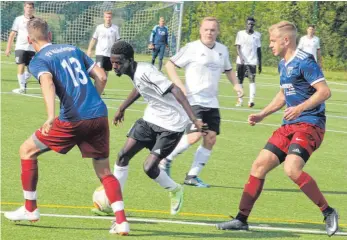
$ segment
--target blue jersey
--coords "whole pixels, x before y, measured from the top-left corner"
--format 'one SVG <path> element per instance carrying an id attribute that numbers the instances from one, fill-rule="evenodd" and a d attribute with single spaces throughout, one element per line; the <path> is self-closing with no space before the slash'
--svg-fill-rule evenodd
<path id="1" fill-rule="evenodd" d="M 152 30 L 150 38 L 150 42 L 154 44 L 155 45 L 168 45 L 168 28 L 165 26 L 161 27 L 158 25 L 156 25 Z"/>
<path id="2" fill-rule="evenodd" d="M 287 63 L 282 59 L 278 67 L 280 75 L 280 85 L 284 92 L 287 107 L 296 106 L 302 103 L 311 97 L 317 90 L 312 85 L 325 80 L 324 76 L 319 66 L 312 55 L 303 51 L 298 49 L 293 57 Z M 325 130 L 326 117 L 325 114 L 325 103 L 322 103 L 314 108 L 303 111 L 297 119 L 290 121 L 283 120 L 283 124 L 290 124 L 299 122 L 303 122 L 315 125 Z"/>
<path id="3" fill-rule="evenodd" d="M 107 109 L 105 104 L 100 97 L 89 76 L 89 71 L 93 68 L 95 63 L 85 53 L 75 46 L 63 44 L 50 44 L 43 47 L 35 56 L 30 63 L 29 70 L 36 79 L 40 81 L 40 75 L 44 73 L 51 73 L 56 90 L 56 94 L 60 100 L 60 112 L 59 119 L 63 121 L 69 121 L 69 122 L 108 116 L 107 115 Z"/>

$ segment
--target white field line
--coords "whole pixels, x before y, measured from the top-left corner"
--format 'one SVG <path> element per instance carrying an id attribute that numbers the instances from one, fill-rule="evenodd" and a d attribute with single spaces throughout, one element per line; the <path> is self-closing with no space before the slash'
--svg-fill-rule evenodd
<path id="1" fill-rule="evenodd" d="M 175 224 L 186 225 L 195 225 L 202 226 L 215 227 L 215 224 L 202 222 L 182 221 L 176 220 L 156 219 L 142 218 L 138 218 L 128 217 L 127 219 L 131 222 L 157 223 Z M 251 230 L 260 230 L 275 231 L 279 231 L 299 233 L 313 234 L 326 235 L 326 232 L 324 231 L 309 229 L 292 228 L 280 227 L 262 226 L 258 226 L 250 225 L 249 228 Z M 42 216 L 49 217 L 64 218 L 87 219 L 95 219 L 110 220 L 114 220 L 114 217 L 100 216 L 92 216 L 74 215 L 52 214 L 39 214 Z M 336 235 L 347 236 L 347 232 L 337 232 Z M 1 211 L 2 215 L 6 211 Z"/>
<path id="2" fill-rule="evenodd" d="M 247 124 L 249 123 L 245 121 L 232 120 L 228 119 L 223 119 L 220 121 L 226 122 L 230 122 Z M 44 98 L 40 95 L 34 94 L 18 94 L 21 95 L 36 98 L 40 98 L 40 99 Z M 331 132 L 338 133 L 347 134 L 347 131 L 334 130 L 326 129 L 326 132 Z M 221 109 L 227 109 L 243 111 L 257 111 L 255 110 L 244 109 L 234 108 L 222 108 L 221 106 Z M 261 125 L 274 127 L 278 127 L 281 125 L 277 124 L 271 124 L 259 123 L 256 125 Z M 138 112 L 142 112 L 145 110 L 132 109 L 130 108 L 126 110 L 129 111 Z M 147 104 L 146 102 L 142 101 L 137 101 L 134 103 Z M 119 102 L 124 100 L 117 100 L 103 99 L 106 100 L 115 101 Z M 347 119 L 347 117 L 341 116 L 335 116 L 338 118 L 342 118 Z M 2 92 L 1 94 L 7 93 L 10 94 L 14 94 L 16 93 L 8 92 Z M 116 107 L 109 107 L 109 106 L 106 108 L 113 109 L 119 109 Z M 57 102 L 58 101 L 60 100 L 56 98 Z"/>

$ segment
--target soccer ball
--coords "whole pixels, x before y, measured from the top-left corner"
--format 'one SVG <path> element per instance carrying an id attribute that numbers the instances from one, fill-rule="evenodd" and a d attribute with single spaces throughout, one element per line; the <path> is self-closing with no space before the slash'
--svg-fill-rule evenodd
<path id="1" fill-rule="evenodd" d="M 105 213 L 113 213 L 111 206 L 105 192 L 105 190 L 103 186 L 100 186 L 94 191 L 93 196 L 93 203 L 94 207 L 101 211 Z"/>

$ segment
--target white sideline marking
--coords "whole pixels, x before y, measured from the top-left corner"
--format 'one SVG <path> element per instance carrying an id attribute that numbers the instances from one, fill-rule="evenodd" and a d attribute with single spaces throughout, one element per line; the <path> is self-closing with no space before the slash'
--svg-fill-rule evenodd
<path id="1" fill-rule="evenodd" d="M 213 227 L 216 225 L 211 223 L 197 222 L 186 221 L 172 220 L 160 219 L 138 218 L 129 217 L 127 218 L 130 222 L 134 222 L 157 223 L 162 223 L 173 224 L 188 225 L 209 226 Z M 279 227 L 274 227 L 258 226 L 250 225 L 249 228 L 251 230 L 259 230 L 278 231 L 291 232 L 302 233 L 317 234 L 321 234 L 326 235 L 326 232 L 324 231 L 308 229 L 291 228 Z M 88 219 L 114 220 L 114 217 L 102 216 L 91 216 L 75 215 L 53 214 L 39 214 L 42 216 L 50 217 L 65 218 Z M 347 236 L 347 232 L 337 232 L 335 235 Z M 7 211 L 1 211 L 2 214 L 6 212 Z"/>

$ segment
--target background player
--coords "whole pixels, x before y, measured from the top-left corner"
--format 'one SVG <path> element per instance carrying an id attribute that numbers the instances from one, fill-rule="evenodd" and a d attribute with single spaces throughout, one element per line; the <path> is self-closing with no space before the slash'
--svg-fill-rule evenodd
<path id="1" fill-rule="evenodd" d="M 113 43 L 121 39 L 120 37 L 118 25 L 112 24 L 112 11 L 104 11 L 104 23 L 97 26 L 92 38 L 90 41 L 89 46 L 86 54 L 90 57 L 92 56 L 92 50 L 96 43 L 96 48 L 95 52 L 96 58 L 96 62 L 99 67 L 103 68 L 108 75 L 108 71 L 112 70 L 112 65 L 110 61 L 111 50 Z"/>
<path id="2" fill-rule="evenodd" d="M 325 102 L 331 95 L 330 90 L 326 83 L 323 73 L 311 54 L 296 48 L 296 41 L 297 31 L 295 25 L 285 20 L 269 28 L 270 40 L 270 47 L 274 55 L 282 57 L 278 67 L 280 75 L 280 90 L 270 104 L 259 113 L 249 115 L 248 122 L 252 126 L 261 121 L 269 115 L 277 111 L 286 105 L 284 113 L 282 126 L 273 133 L 263 150 L 259 154 L 252 166 L 251 172 L 240 202 L 238 215 L 232 221 L 217 224 L 217 229 L 228 230 L 248 230 L 247 219 L 254 205 L 262 190 L 267 173 L 282 163 L 286 174 L 322 211 L 326 225 L 326 230 L 329 236 L 333 235 L 338 229 L 338 214 L 327 202 L 314 179 L 307 173 L 302 170 L 311 155 L 321 144 L 324 138 L 326 118 L 325 113 Z"/>
<path id="3" fill-rule="evenodd" d="M 39 18 L 29 20 L 28 27 L 29 41 L 33 46 L 37 53 L 29 66 L 30 71 L 40 83 L 47 110 L 48 117 L 42 127 L 38 130 L 21 145 L 20 152 L 22 171 L 21 177 L 25 201 L 25 205 L 15 211 L 5 213 L 5 217 L 14 221 L 26 220 L 33 221 L 39 220 L 40 216 L 36 201 L 37 197 L 38 167 L 37 159 L 39 155 L 47 151 L 52 150 L 62 154 L 69 152 L 76 144 L 79 148 L 83 158 L 93 158 L 93 166 L 105 189 L 106 194 L 116 217 L 116 222 L 109 232 L 127 235 L 129 231 L 129 226 L 125 216 L 120 184 L 109 169 L 109 131 L 106 105 L 99 96 L 106 84 L 106 76 L 104 71 L 79 49 L 71 45 L 62 44 L 56 45 L 51 45 L 51 35 L 48 30 L 47 22 Z M 55 118 L 55 94 L 59 97 L 61 103 L 60 116 Z M 89 75 L 95 79 L 95 87 L 91 80 Z"/>
<path id="4" fill-rule="evenodd" d="M 134 51 L 131 45 L 124 41 L 119 41 L 113 45 L 112 49 L 111 62 L 118 77 L 124 74 L 129 76 L 134 84 L 134 88 L 127 98 L 120 106 L 114 117 L 113 123 L 116 125 L 123 122 L 125 110 L 142 95 L 148 104 L 143 117 L 135 122 L 128 134 L 128 138 L 123 148 L 119 153 L 114 168 L 114 174 L 121 183 L 122 190 L 128 175 L 128 165 L 130 160 L 143 148 L 147 148 L 151 151 L 144 163 L 144 170 L 147 175 L 162 187 L 170 192 L 171 202 L 171 214 L 176 214 L 180 211 L 183 201 L 183 187 L 175 182 L 163 171 L 158 166 L 160 160 L 166 157 L 176 146 L 183 134 L 185 128 L 188 122 L 188 116 L 200 132 L 206 130 L 207 126 L 200 120 L 196 119 L 190 106 L 188 101 L 181 90 L 151 64 L 142 62 L 136 62 L 134 59 Z"/>
<path id="5" fill-rule="evenodd" d="M 301 37 L 299 43 L 298 48 L 313 55 L 315 59 L 321 68 L 322 68 L 322 60 L 320 46 L 320 39 L 316 36 L 315 35 L 315 25 L 309 25 L 307 29 L 307 35 Z"/>
<path id="6" fill-rule="evenodd" d="M 236 78 L 235 74 L 232 70 L 232 66 L 230 62 L 228 47 L 215 41 L 219 33 L 219 24 L 216 18 L 207 17 L 202 20 L 200 28 L 200 39 L 196 41 L 189 43 L 174 56 L 170 60 L 166 65 L 167 71 L 170 78 L 186 95 L 193 110 L 195 115 L 209 126 L 208 134 L 203 137 L 203 143 L 197 148 L 191 168 L 185 179 L 184 184 L 200 187 L 206 187 L 210 186 L 202 182 L 198 175 L 207 162 L 211 154 L 212 149 L 216 142 L 216 137 L 220 132 L 220 118 L 218 97 L 218 86 L 221 75 L 224 71 L 229 81 L 234 85 L 234 89 L 242 97 L 243 91 Z M 178 145 L 171 154 L 162 161 L 160 166 L 168 172 L 173 159 L 179 154 L 187 150 L 189 146 L 199 141 L 202 136 L 200 132 L 197 132 L 194 124 L 187 127 L 187 135 L 184 135 Z M 185 69 L 185 84 L 184 86 L 176 71 L 176 66 Z"/>
<path id="7" fill-rule="evenodd" d="M 246 21 L 246 30 L 242 30 L 237 33 L 235 44 L 237 48 L 238 57 L 237 58 L 237 74 L 239 81 L 242 87 L 243 81 L 245 76 L 247 76 L 249 80 L 249 99 L 248 106 L 253 108 L 254 104 L 254 100 L 256 92 L 255 78 L 256 72 L 256 68 L 257 64 L 258 66 L 259 75 L 262 71 L 261 52 L 261 34 L 254 30 L 255 23 L 255 19 L 252 17 L 248 17 Z M 240 96 L 236 105 L 237 106 L 243 106 L 243 98 Z"/>
<path id="8" fill-rule="evenodd" d="M 28 36 L 27 25 L 28 21 L 32 18 L 34 18 L 33 14 L 34 10 L 34 2 L 24 2 L 24 15 L 19 16 L 15 18 L 11 31 L 8 38 L 7 46 L 4 54 L 8 57 L 11 53 L 12 46 L 14 39 L 17 35 L 15 50 L 15 59 L 17 66 L 17 77 L 19 85 L 19 89 L 14 89 L 13 92 L 18 93 L 26 93 L 27 80 L 29 79 L 31 75 L 29 72 L 25 71 L 25 67 L 28 66 L 32 58 L 35 54 L 34 48 L 29 43 L 27 37 Z"/>
<path id="9" fill-rule="evenodd" d="M 168 38 L 169 32 L 168 34 L 168 29 L 165 25 L 165 21 L 163 17 L 160 17 L 159 24 L 159 25 L 154 26 L 154 27 L 151 32 L 150 39 L 150 48 L 153 50 L 152 55 L 152 64 L 154 65 L 156 59 L 159 54 L 159 63 L 158 67 L 160 71 L 162 68 L 162 63 L 165 52 L 165 48 L 168 48 Z"/>

